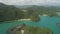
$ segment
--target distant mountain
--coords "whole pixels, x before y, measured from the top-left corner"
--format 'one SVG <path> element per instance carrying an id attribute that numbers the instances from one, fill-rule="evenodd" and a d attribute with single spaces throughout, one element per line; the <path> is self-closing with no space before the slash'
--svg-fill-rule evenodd
<path id="1" fill-rule="evenodd" d="M 17 8 L 24 9 L 36 12 L 37 13 L 43 15 L 41 14 L 46 14 L 50 16 L 54 16 L 53 15 L 55 16 L 57 11 L 60 11 L 60 6 L 45 6 L 33 5 L 27 5 L 23 6 L 16 6 Z"/>
<path id="2" fill-rule="evenodd" d="M 35 7 L 40 7 L 45 8 L 56 9 L 60 9 L 60 6 L 45 6 L 33 5 L 21 5 L 23 6 L 14 5 L 18 8 L 24 8 Z"/>

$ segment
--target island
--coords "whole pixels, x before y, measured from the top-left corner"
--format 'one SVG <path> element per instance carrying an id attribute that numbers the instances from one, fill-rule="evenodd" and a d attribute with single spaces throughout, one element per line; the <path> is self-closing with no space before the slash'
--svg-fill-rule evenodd
<path id="1" fill-rule="evenodd" d="M 48 28 L 44 28 L 33 26 L 27 26 L 24 24 L 22 25 L 13 27 L 8 29 L 7 34 L 53 34 L 53 31 L 52 30 Z"/>

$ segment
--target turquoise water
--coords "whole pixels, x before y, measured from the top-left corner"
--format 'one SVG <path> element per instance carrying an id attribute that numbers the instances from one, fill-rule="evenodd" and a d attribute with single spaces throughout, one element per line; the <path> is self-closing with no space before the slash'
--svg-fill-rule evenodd
<path id="1" fill-rule="evenodd" d="M 59 29 L 56 25 L 56 23 L 60 23 L 60 18 L 58 17 L 53 17 L 45 16 L 41 16 L 40 19 L 42 19 L 38 22 L 26 21 L 19 21 L 13 22 L 15 21 L 11 22 L 8 22 L 0 24 L 0 34 L 7 34 L 7 30 L 11 27 L 19 25 L 23 23 L 27 24 L 25 25 L 34 26 L 38 26 L 42 28 L 45 28 L 43 27 L 51 29 L 53 32 L 53 34 L 60 34 L 60 27 Z"/>

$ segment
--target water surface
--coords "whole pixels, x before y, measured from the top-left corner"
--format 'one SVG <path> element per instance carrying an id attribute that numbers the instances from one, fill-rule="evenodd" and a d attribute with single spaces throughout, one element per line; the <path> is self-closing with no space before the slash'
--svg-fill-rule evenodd
<path id="1" fill-rule="evenodd" d="M 7 34 L 7 30 L 11 27 L 23 24 L 24 23 L 29 26 L 37 26 L 43 28 L 48 28 L 52 30 L 53 32 L 53 34 L 60 34 L 60 27 L 59 29 L 56 25 L 56 23 L 60 23 L 60 18 L 58 17 L 53 17 L 45 16 L 41 16 L 40 19 L 42 19 L 38 22 L 26 21 L 15 21 L 5 22 L 1 24 L 0 25 L 0 34 Z"/>

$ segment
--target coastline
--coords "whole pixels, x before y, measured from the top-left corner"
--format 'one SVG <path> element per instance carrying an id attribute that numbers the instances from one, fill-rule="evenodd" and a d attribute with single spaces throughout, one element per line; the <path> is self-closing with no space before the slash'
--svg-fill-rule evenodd
<path id="1" fill-rule="evenodd" d="M 28 21 L 26 20 L 30 21 L 32 19 L 19 19 L 14 21 Z"/>

